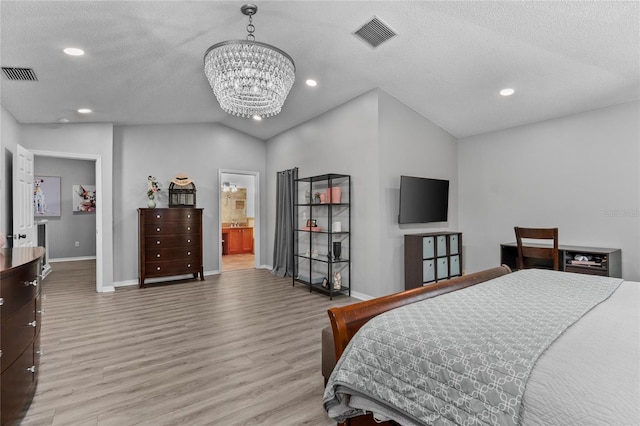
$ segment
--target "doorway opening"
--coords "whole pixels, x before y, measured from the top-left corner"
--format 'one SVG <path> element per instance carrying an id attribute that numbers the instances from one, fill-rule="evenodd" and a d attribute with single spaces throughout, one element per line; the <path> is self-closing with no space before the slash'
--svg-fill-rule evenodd
<path id="1" fill-rule="evenodd" d="M 258 267 L 259 255 L 259 194 L 258 173 L 254 172 L 227 170 L 219 170 L 219 225 L 220 235 L 219 258 L 220 272 L 226 272 L 244 269 L 252 269 Z"/>
<path id="2" fill-rule="evenodd" d="M 95 205 L 95 264 L 95 288 L 96 292 L 108 292 L 114 290 L 112 286 L 103 286 L 103 270 L 104 266 L 103 251 L 103 231 L 102 220 L 103 214 L 102 205 L 100 197 L 103 193 L 102 188 L 102 160 L 100 156 L 95 155 L 74 153 L 50 151 L 30 150 L 36 157 L 46 157 L 62 159 L 81 160 L 89 161 L 94 163 L 95 183 L 95 192 L 97 194 Z M 63 212 L 67 215 L 71 212 Z M 39 170 L 35 170 L 36 175 Z M 52 268 L 55 270 L 55 264 Z"/>

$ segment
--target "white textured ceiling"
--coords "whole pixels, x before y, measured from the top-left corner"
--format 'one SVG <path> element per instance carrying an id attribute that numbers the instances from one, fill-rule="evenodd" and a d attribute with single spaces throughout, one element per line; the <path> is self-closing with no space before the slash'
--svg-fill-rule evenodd
<path id="1" fill-rule="evenodd" d="M 280 115 L 259 122 L 229 116 L 220 109 L 203 73 L 203 54 L 210 45 L 229 39 L 244 39 L 248 19 L 239 11 L 243 2 L 205 1 L 1 1 L 1 66 L 34 68 L 38 82 L 12 82 L 1 76 L 1 103 L 20 123 L 57 123 L 61 117 L 74 122 L 107 122 L 118 124 L 186 123 L 217 122 L 265 140 L 374 88 L 379 87 L 456 137 L 468 136 L 640 99 L 640 2 L 631 1 L 256 1 L 259 11 L 254 18 L 256 40 L 275 45 L 295 58 L 297 79 Z M 351 33 L 376 15 L 399 34 L 373 50 Z M 84 48 L 86 55 L 76 58 L 63 55 L 62 49 L 69 46 Z M 516 94 L 506 99 L 497 93 L 506 86 L 516 88 Z M 74 111 L 82 106 L 92 108 L 95 113 L 82 117 Z M 307 78 L 315 78 L 320 84 L 312 89 L 303 84 Z"/>

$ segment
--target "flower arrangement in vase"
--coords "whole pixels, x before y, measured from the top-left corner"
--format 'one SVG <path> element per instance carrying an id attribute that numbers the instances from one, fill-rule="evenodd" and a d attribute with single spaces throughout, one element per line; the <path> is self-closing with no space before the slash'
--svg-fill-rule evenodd
<path id="1" fill-rule="evenodd" d="M 155 177 L 149 175 L 148 178 L 147 186 L 148 208 L 155 208 L 156 206 L 155 197 L 156 193 L 160 192 L 160 185 Z"/>

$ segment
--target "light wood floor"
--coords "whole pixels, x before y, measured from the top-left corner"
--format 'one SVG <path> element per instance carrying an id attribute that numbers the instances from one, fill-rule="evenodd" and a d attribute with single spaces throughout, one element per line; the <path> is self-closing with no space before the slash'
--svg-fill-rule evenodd
<path id="1" fill-rule="evenodd" d="M 22 425 L 118 425 L 333 425 L 322 408 L 323 380 L 320 371 L 321 329 L 329 323 L 326 311 L 329 307 L 352 303 L 356 300 L 341 296 L 332 301 L 301 286 L 292 287 L 290 279 L 275 278 L 267 270 L 251 269 L 206 277 L 206 281 L 190 281 L 177 284 L 122 288 L 111 294 L 95 294 L 95 265 L 93 261 L 54 263 L 54 270 L 43 282 L 44 312 L 41 336 L 43 354 L 36 395 Z"/>
<path id="2" fill-rule="evenodd" d="M 226 272 L 245 269 L 250 269 L 255 267 L 255 255 L 250 253 L 246 254 L 222 255 L 222 271 Z"/>

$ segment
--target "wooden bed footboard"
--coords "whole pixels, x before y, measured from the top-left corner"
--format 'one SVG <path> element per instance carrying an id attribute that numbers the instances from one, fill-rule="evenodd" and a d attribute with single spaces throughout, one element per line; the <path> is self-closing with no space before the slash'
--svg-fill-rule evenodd
<path id="1" fill-rule="evenodd" d="M 461 289 L 511 273 L 511 269 L 506 264 L 502 266 L 466 275 L 423 287 L 413 289 L 365 301 L 342 307 L 335 307 L 328 310 L 328 314 L 330 318 L 335 346 L 336 360 L 339 359 L 350 340 L 361 327 L 372 318 L 382 313 L 401 306 L 427 299 Z M 374 420 L 372 414 L 368 414 L 347 419 L 344 423 L 339 423 L 338 426 L 392 426 L 396 423 L 385 422 L 379 423 Z"/>
<path id="2" fill-rule="evenodd" d="M 350 340 L 361 327 L 372 318 L 382 313 L 401 306 L 427 299 L 464 288 L 510 273 L 511 269 L 505 265 L 451 279 L 434 284 L 368 300 L 342 307 L 335 307 L 328 310 L 335 344 L 336 359 L 339 359 Z"/>

